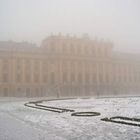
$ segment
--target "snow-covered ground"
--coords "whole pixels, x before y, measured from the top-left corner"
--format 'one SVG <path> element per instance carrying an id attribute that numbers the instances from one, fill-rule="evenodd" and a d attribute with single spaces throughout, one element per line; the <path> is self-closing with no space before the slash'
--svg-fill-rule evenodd
<path id="1" fill-rule="evenodd" d="M 122 116 L 140 118 L 140 97 L 129 98 L 94 98 L 82 99 L 82 98 L 66 100 L 60 100 L 44 102 L 39 104 L 56 107 L 71 109 L 75 110 L 75 112 L 84 111 L 89 111 L 100 112 L 101 114 L 100 116 L 86 117 L 81 117 L 71 116 L 71 112 L 58 113 L 42 110 L 35 109 L 24 106 L 24 103 L 35 100 L 41 100 L 39 99 L 18 99 L 10 98 L 12 99 L 2 98 L 0 100 L 0 140 L 119 140 L 140 140 L 140 127 L 136 126 L 132 126 L 101 121 L 101 118 L 117 116 Z"/>

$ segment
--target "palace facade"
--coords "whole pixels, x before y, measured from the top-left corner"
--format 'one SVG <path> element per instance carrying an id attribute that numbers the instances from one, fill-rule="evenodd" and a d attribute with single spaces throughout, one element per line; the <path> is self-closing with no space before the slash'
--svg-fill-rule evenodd
<path id="1" fill-rule="evenodd" d="M 23 42 L 19 43 L 11 41 L 1 41 L 0 44 L 0 96 L 32 97 L 45 96 L 59 97 L 82 96 L 97 96 L 126 95 L 140 95 L 140 56 L 132 54 L 124 53 L 120 53 L 113 50 L 113 44 L 110 42 L 101 41 L 97 40 L 93 40 L 86 36 L 81 38 L 67 36 L 57 35 L 52 35 L 45 39 L 39 47 L 34 44 L 31 44 L 27 42 Z"/>

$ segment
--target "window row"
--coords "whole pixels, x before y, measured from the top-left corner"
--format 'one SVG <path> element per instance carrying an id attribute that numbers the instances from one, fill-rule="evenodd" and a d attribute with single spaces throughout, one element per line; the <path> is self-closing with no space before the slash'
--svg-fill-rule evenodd
<path id="1" fill-rule="evenodd" d="M 98 75 L 95 73 L 79 73 L 75 74 L 74 72 L 70 73 L 66 72 L 63 72 L 61 76 L 54 72 L 51 72 L 51 73 L 43 75 L 37 74 L 39 73 L 30 74 L 26 73 L 23 75 L 20 73 L 16 74 L 14 79 L 12 76 L 10 79 L 10 75 L 7 73 L 3 73 L 1 76 L 0 82 L 6 83 L 13 82 L 20 83 L 24 82 L 29 83 L 35 82 L 33 83 L 46 83 L 50 84 L 61 83 L 84 83 L 88 84 L 100 82 L 98 83 L 122 82 L 133 83 L 140 83 L 140 74 L 138 75 L 135 74 L 126 76 L 127 75 L 117 75 L 107 74 L 99 73 Z"/>
<path id="2" fill-rule="evenodd" d="M 92 45 L 85 45 L 87 44 L 83 45 L 75 44 L 70 43 L 70 44 L 65 43 L 59 44 L 57 42 L 57 44 L 53 42 L 52 42 L 48 44 L 47 47 L 47 51 L 51 53 L 66 53 L 79 54 L 90 55 L 105 56 L 109 56 L 111 52 L 107 47 L 97 46 L 96 47 Z"/>

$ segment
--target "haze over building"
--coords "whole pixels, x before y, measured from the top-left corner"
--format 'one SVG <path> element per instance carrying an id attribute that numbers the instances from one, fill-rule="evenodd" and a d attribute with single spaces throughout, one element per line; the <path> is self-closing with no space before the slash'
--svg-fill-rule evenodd
<path id="1" fill-rule="evenodd" d="M 114 47 L 112 42 L 94 39 L 91 39 L 89 36 L 85 35 L 83 37 L 79 37 L 67 35 L 65 36 L 60 34 L 58 35 L 52 35 L 48 37 L 43 40 L 40 46 L 26 42 L 1 41 L 0 44 L 0 96 L 25 96 L 29 97 L 44 96 L 63 97 L 72 96 L 105 96 L 112 95 L 110 96 L 126 94 L 127 95 L 131 95 L 138 94 L 140 90 L 140 57 L 136 55 L 132 54 L 125 53 L 121 53 L 114 51 Z"/>

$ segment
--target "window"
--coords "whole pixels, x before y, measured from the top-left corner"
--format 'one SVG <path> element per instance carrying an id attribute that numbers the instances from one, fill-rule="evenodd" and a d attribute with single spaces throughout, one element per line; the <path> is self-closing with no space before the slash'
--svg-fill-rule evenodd
<path id="1" fill-rule="evenodd" d="M 108 56 L 108 50 L 109 49 L 105 48 L 104 53 L 107 58 Z"/>
<path id="2" fill-rule="evenodd" d="M 20 93 L 21 92 L 21 88 L 17 88 L 17 92 Z"/>
<path id="3" fill-rule="evenodd" d="M 29 74 L 26 74 L 25 80 L 28 84 L 30 82 L 31 78 Z"/>
<path id="4" fill-rule="evenodd" d="M 47 75 L 44 75 L 43 78 L 43 82 L 46 83 L 47 81 Z"/>
<path id="5" fill-rule="evenodd" d="M 63 74 L 63 83 L 67 83 L 67 79 L 68 81 L 67 77 L 67 73 L 65 71 Z"/>
<path id="6" fill-rule="evenodd" d="M 21 74 L 18 73 L 16 76 L 16 82 L 21 82 Z"/>
<path id="7" fill-rule="evenodd" d="M 30 60 L 26 60 L 25 63 L 25 70 L 26 72 L 30 72 L 31 67 L 31 63 Z"/>
<path id="8" fill-rule="evenodd" d="M 35 74 L 34 77 L 34 82 L 37 82 L 35 83 L 39 82 L 39 74 Z"/>
<path id="9" fill-rule="evenodd" d="M 26 96 L 29 97 L 30 97 L 30 88 L 26 88 Z"/>
<path id="10" fill-rule="evenodd" d="M 52 52 L 50 53 L 55 52 L 55 46 L 54 42 L 51 42 L 50 45 L 50 52 Z"/>
<path id="11" fill-rule="evenodd" d="M 3 60 L 3 71 L 6 72 L 8 71 L 8 60 L 4 59 L 6 60 Z"/>
<path id="12" fill-rule="evenodd" d="M 35 88 L 35 96 L 38 96 L 39 94 L 39 88 Z"/>
<path id="13" fill-rule="evenodd" d="M 70 49 L 71 53 L 74 53 L 75 49 L 74 51 L 74 47 L 73 44 L 70 44 Z"/>
<path id="14" fill-rule="evenodd" d="M 99 80 L 102 84 L 103 80 L 103 76 L 100 72 L 99 76 Z"/>
<path id="15" fill-rule="evenodd" d="M 8 82 L 8 73 L 4 73 L 3 76 L 3 81 L 4 83 Z"/>
<path id="16" fill-rule="evenodd" d="M 94 72 L 92 75 L 92 80 L 94 84 L 96 81 L 96 74 Z"/>
<path id="17" fill-rule="evenodd" d="M 84 52 L 86 56 L 88 53 L 88 46 L 84 46 Z"/>
<path id="18" fill-rule="evenodd" d="M 4 88 L 3 90 L 5 98 L 7 95 L 8 97 L 8 88 Z"/>
<path id="19" fill-rule="evenodd" d="M 50 77 L 50 83 L 53 84 L 55 83 L 55 77 L 54 72 L 51 72 Z"/>
<path id="20" fill-rule="evenodd" d="M 82 83 L 82 74 L 80 72 L 78 75 L 78 82 L 81 83 Z"/>
<path id="21" fill-rule="evenodd" d="M 71 73 L 71 82 L 75 82 L 75 77 L 74 73 Z"/>
<path id="22" fill-rule="evenodd" d="M 34 68 L 35 72 L 39 72 L 40 66 L 40 65 L 39 61 L 35 61 L 34 64 Z"/>
<path id="23" fill-rule="evenodd" d="M 80 55 L 81 52 L 81 46 L 77 46 L 77 50 Z"/>
<path id="24" fill-rule="evenodd" d="M 17 71 L 20 71 L 21 69 L 21 61 L 19 60 L 17 60 L 17 64 L 16 67 Z"/>
<path id="25" fill-rule="evenodd" d="M 47 70 L 47 62 L 43 62 L 43 71 L 46 72 Z"/>
<path id="26" fill-rule="evenodd" d="M 89 74 L 87 73 L 86 72 L 85 79 L 86 84 L 89 84 L 90 80 L 89 78 Z"/>
<path id="27" fill-rule="evenodd" d="M 101 56 L 102 55 L 102 51 L 101 48 L 98 48 L 98 56 Z"/>
<path id="28" fill-rule="evenodd" d="M 106 82 L 109 83 L 109 76 L 110 75 L 106 74 Z M 116 80 L 117 80 L 117 79 L 116 78 Z"/>
<path id="29" fill-rule="evenodd" d="M 95 54 L 95 47 L 93 45 L 91 48 L 91 52 L 94 56 Z"/>
<path id="30" fill-rule="evenodd" d="M 64 42 L 62 45 L 62 52 L 66 52 L 66 44 Z"/>

